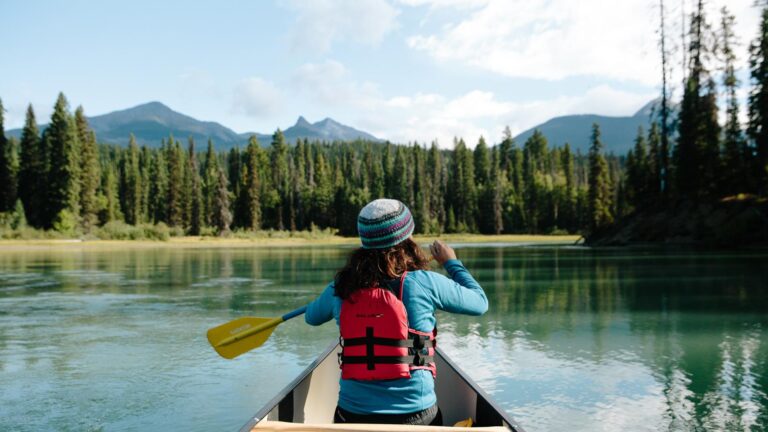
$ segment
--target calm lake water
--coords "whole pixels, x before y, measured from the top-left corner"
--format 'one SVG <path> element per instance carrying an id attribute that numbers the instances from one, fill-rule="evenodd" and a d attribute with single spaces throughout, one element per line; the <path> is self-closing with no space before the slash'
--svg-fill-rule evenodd
<path id="1" fill-rule="evenodd" d="M 768 252 L 721 253 L 717 252 L 594 250 L 578 248 L 494 245 L 456 248 L 459 256 L 487 291 L 491 310 L 480 318 L 439 313 L 438 320 L 442 348 L 528 431 L 768 430 Z M 315 298 L 343 262 L 350 248 L 179 249 L 162 248 L 115 251 L 0 252 L 0 431 L 213 431 L 236 430 L 338 336 L 333 323 L 314 329 L 298 319 L 280 325 L 263 347 L 230 361 L 219 358 L 206 342 L 206 329 L 243 315 L 278 316 Z"/>

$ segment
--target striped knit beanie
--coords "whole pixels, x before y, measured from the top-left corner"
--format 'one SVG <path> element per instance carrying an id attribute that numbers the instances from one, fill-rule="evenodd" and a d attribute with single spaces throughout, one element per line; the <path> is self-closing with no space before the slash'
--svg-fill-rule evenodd
<path id="1" fill-rule="evenodd" d="M 406 239 L 413 233 L 415 225 L 409 209 L 400 201 L 391 199 L 378 199 L 369 203 L 360 211 L 357 222 L 358 232 L 362 243 L 362 247 L 366 249 L 380 249 L 392 247 Z"/>

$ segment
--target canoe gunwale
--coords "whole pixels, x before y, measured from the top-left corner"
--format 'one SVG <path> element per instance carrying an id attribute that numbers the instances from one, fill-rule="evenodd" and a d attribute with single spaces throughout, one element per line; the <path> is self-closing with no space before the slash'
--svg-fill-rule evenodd
<path id="1" fill-rule="evenodd" d="M 438 347 L 436 351 L 450 368 L 477 393 L 478 397 L 483 399 L 485 403 L 497 413 L 501 418 L 505 422 L 516 432 L 525 432 L 523 428 L 507 414 L 505 410 L 498 405 L 493 398 L 492 398 L 471 378 L 448 356 Z"/>
<path id="2" fill-rule="evenodd" d="M 263 419 L 301 384 L 305 379 L 311 375 L 318 366 L 326 360 L 326 358 L 334 352 L 339 344 L 339 341 L 334 341 L 294 379 L 286 386 L 281 390 L 255 414 L 251 418 L 240 430 L 240 432 L 249 432 Z M 504 411 L 497 403 L 448 356 L 439 348 L 436 348 L 436 354 L 477 394 L 478 400 L 482 399 L 485 404 L 492 410 L 515 432 L 525 432 L 525 430 Z"/>
<path id="3" fill-rule="evenodd" d="M 268 402 L 255 414 L 251 418 L 240 430 L 240 432 L 250 432 L 257 423 L 267 416 L 270 411 L 275 407 L 287 396 L 307 377 L 312 374 L 316 367 L 324 361 L 335 349 L 339 341 L 334 341 L 311 363 L 293 380 Z"/>

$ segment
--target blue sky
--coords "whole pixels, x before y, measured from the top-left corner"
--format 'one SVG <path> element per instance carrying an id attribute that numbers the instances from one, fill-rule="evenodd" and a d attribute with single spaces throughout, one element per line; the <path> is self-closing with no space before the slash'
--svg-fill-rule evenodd
<path id="1" fill-rule="evenodd" d="M 659 93 L 660 70 L 656 51 L 657 0 L 526 0 L 309 0 L 204 2 L 198 1 L 134 1 L 128 2 L 3 0 L 0 4 L 0 38 L 4 50 L 0 60 L 0 94 L 6 109 L 6 129 L 21 127 L 26 104 L 32 103 L 41 122 L 47 121 L 58 91 L 64 91 L 73 107 L 80 105 L 92 116 L 156 100 L 195 118 L 218 122 L 239 132 L 256 131 L 265 133 L 291 126 L 301 114 L 312 122 L 328 117 L 396 142 L 437 140 L 444 147 L 449 147 L 454 136 L 464 137 L 472 146 L 481 134 L 494 143 L 507 125 L 515 134 L 557 115 L 584 113 L 630 115 Z M 726 3 L 737 18 L 737 33 L 742 39 L 739 56 L 744 64 L 747 44 L 757 33 L 758 12 L 748 0 L 710 1 L 710 21 L 719 21 L 719 8 Z M 690 0 L 669 1 L 671 44 L 679 45 L 681 9 L 691 11 Z M 673 82 L 679 81 L 679 70 L 673 70 Z"/>

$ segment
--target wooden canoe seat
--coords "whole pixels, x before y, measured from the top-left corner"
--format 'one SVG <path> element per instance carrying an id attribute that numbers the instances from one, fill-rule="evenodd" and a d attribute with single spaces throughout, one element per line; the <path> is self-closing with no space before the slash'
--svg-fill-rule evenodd
<path id="1" fill-rule="evenodd" d="M 279 432 L 320 432 L 324 431 L 341 432 L 361 432 L 365 431 L 376 432 L 397 432 L 401 431 L 436 432 L 470 432 L 475 431 L 498 432 L 509 432 L 509 429 L 501 426 L 489 427 L 456 427 L 444 426 L 440 427 L 432 426 L 419 426 L 384 424 L 355 424 L 351 423 L 343 424 L 313 424 L 295 423 L 275 421 L 262 421 L 250 430 L 253 432 L 262 432 L 266 431 Z"/>

